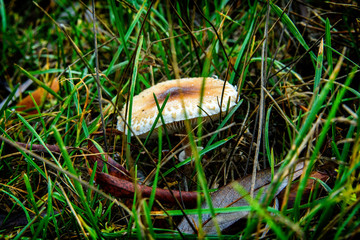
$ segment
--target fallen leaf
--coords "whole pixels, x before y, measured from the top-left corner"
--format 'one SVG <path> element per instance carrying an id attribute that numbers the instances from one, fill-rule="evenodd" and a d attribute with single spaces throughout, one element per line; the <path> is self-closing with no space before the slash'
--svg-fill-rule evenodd
<path id="1" fill-rule="evenodd" d="M 40 106 L 46 98 L 47 99 L 52 99 L 53 97 L 52 95 L 47 92 L 44 88 L 40 87 L 38 87 L 35 91 L 31 93 L 20 101 L 16 106 L 18 106 L 17 111 L 24 111 L 35 107 L 35 105 L 31 97 L 31 95 L 34 99 L 37 105 Z M 55 92 L 59 92 L 59 83 L 57 79 L 55 78 L 54 80 L 49 83 L 50 88 Z M 27 112 L 27 114 L 37 114 L 37 109 Z"/>
<path id="2" fill-rule="evenodd" d="M 118 178 L 124 179 L 127 180 L 131 180 L 131 176 L 129 172 L 120 164 L 111 158 L 108 154 L 104 153 L 104 156 L 106 160 L 108 171 L 109 174 Z M 101 156 L 99 151 L 94 144 L 90 141 L 88 141 L 88 150 L 95 154 L 89 155 L 86 157 L 90 160 L 90 164 L 92 168 L 93 167 L 95 162 L 97 162 L 97 169 L 96 171 L 100 173 L 102 170 L 104 166 L 104 162 L 105 162 Z"/>
<path id="3" fill-rule="evenodd" d="M 135 191 L 134 183 L 130 181 L 124 180 L 108 174 L 100 172 L 96 172 L 96 181 L 101 187 L 105 192 L 109 193 L 118 198 L 133 198 Z M 193 207 L 196 205 L 197 197 L 197 192 L 188 192 L 172 190 L 173 196 L 170 191 L 166 189 L 156 188 L 155 198 L 162 203 L 175 204 L 176 202 L 175 198 L 181 203 L 188 207 Z M 148 198 L 151 193 L 153 188 L 148 186 L 142 185 L 136 185 L 137 188 L 143 197 Z"/>
<path id="4" fill-rule="evenodd" d="M 27 149 L 30 149 L 30 147 L 32 151 L 45 152 L 45 153 L 48 152 L 47 147 L 49 150 L 49 151 L 59 153 L 61 152 L 59 147 L 56 145 L 45 144 L 45 146 L 40 144 L 31 144 L 19 142 L 14 142 L 15 144 Z M 7 154 L 18 152 L 18 149 L 17 149 L 13 146 L 5 143 L 4 153 Z M 3 141 L 0 141 L 0 146 L 2 142 Z M 65 148 L 69 149 L 68 147 Z"/>
<path id="5" fill-rule="evenodd" d="M 211 194 L 212 204 L 214 208 L 238 207 L 241 206 L 249 206 L 249 202 L 232 187 L 234 182 L 222 187 L 217 191 Z M 231 213 L 221 213 L 216 215 L 216 218 L 221 231 L 225 231 L 237 222 L 249 215 L 249 211 L 238 211 Z M 265 196 L 267 188 L 271 182 L 271 169 L 261 171 L 257 172 L 254 195 L 256 196 L 260 190 L 262 193 L 261 197 Z M 214 223 L 210 214 L 202 214 L 202 218 L 203 230 L 208 234 L 216 234 L 217 232 Z M 252 174 L 246 177 L 235 181 L 242 186 L 245 191 L 250 192 L 252 179 Z M 192 227 L 190 226 L 188 221 L 184 218 L 177 227 L 183 233 L 195 234 Z M 293 176 L 293 180 L 302 175 L 303 163 L 301 163 L 296 166 Z M 275 196 L 288 185 L 288 177 L 285 177 L 278 189 Z M 191 222 L 195 224 L 199 224 L 199 220 L 198 215 L 188 215 Z M 204 202 L 201 207 L 203 209 L 209 209 L 208 203 Z M 199 229 L 196 225 L 195 229 Z"/>
<path id="6" fill-rule="evenodd" d="M 288 198 L 283 197 L 285 193 L 285 189 L 279 194 L 279 198 L 280 202 L 286 201 L 287 208 L 292 208 L 294 204 L 296 197 L 299 184 L 297 181 L 296 183 L 291 185 Z M 314 192 L 314 189 L 316 186 L 317 181 L 313 179 L 309 179 L 307 182 L 306 186 L 303 193 L 301 197 L 301 204 L 305 204 L 309 199 L 310 193 Z M 318 179 L 324 182 L 327 182 L 330 178 L 329 174 L 316 171 L 311 173 L 310 178 L 313 178 Z M 283 206 L 285 203 L 283 202 Z"/>

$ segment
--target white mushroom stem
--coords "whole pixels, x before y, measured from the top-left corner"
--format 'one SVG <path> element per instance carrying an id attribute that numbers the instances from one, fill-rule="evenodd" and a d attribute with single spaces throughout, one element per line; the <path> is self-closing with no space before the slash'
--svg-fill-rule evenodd
<path id="1" fill-rule="evenodd" d="M 182 162 L 192 155 L 192 152 L 189 139 L 187 135 L 186 135 L 182 142 L 182 146 L 186 148 L 179 154 L 179 161 Z"/>
<path id="2" fill-rule="evenodd" d="M 182 162 L 186 160 L 186 159 L 192 155 L 191 148 L 190 149 L 190 154 L 188 153 L 187 155 L 186 151 L 188 151 L 188 148 L 187 148 L 180 153 L 178 158 L 180 162 Z M 203 147 L 199 147 L 198 145 L 197 150 L 200 151 L 204 148 Z"/>
<path id="3" fill-rule="evenodd" d="M 182 162 L 184 161 L 191 156 L 192 156 L 192 150 L 190 144 L 190 142 L 188 136 L 186 136 L 182 143 L 183 147 L 185 147 L 185 148 L 179 155 L 179 161 Z M 197 150 L 200 151 L 204 148 L 202 147 L 197 147 Z"/>

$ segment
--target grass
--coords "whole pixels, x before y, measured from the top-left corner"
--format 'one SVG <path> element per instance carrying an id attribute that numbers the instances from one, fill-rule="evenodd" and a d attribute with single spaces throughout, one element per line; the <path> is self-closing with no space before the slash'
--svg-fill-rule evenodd
<path id="1" fill-rule="evenodd" d="M 0 236 L 6 238 L 124 238 L 237 238 L 321 239 L 330 237 L 335 239 L 352 238 L 359 233 L 359 110 L 359 66 L 358 37 L 359 27 L 353 17 L 359 13 L 358 2 L 352 1 L 348 4 L 309 1 L 307 6 L 298 1 L 289 1 L 287 6 L 275 1 L 154 1 L 96 1 L 95 9 L 97 34 L 94 34 L 93 7 L 80 1 L 42 1 L 24 4 L 0 0 L 1 36 L 0 101 L 5 103 L 0 109 Z M 132 199 L 116 198 L 94 183 L 96 166 L 87 164 L 93 154 L 88 149 L 88 140 L 128 169 L 134 178 L 134 182 L 156 187 L 184 191 L 184 166 L 190 159 L 179 163 L 176 158 L 181 150 L 180 137 L 168 134 L 166 128 L 151 130 L 165 133 L 157 138 L 142 139 L 115 133 L 117 117 L 123 105 L 127 102 L 129 107 L 126 119 L 130 121 L 133 97 L 156 83 L 176 78 L 209 77 L 215 75 L 237 86 L 240 96 L 239 103 L 217 121 L 194 128 L 186 124 L 189 143 L 194 153 L 194 168 L 187 178 L 187 188 L 198 193 L 197 206 L 192 209 L 185 209 L 180 202 L 171 205 L 157 201 L 154 189 L 147 200 L 138 191 Z M 261 181 L 259 171 L 269 167 L 272 181 L 263 198 L 256 197 L 254 184 L 249 192 L 239 185 L 234 188 L 245 196 L 249 205 L 233 207 L 220 206 L 212 201 L 212 193 L 235 180 L 251 174 L 251 184 Z M 191 214 L 208 214 L 214 217 L 221 213 L 251 212 L 229 229 L 221 229 L 221 220 L 215 222 L 213 235 L 207 234 L 201 224 L 196 223 L 197 234 L 190 234 L 179 231 L 178 226 L 183 218 L 191 220 Z M 50 95 L 24 112 L 16 112 L 16 103 L 38 87 L 44 88 Z M 273 204 L 282 179 L 302 160 L 306 163 L 303 173 L 297 181 L 287 185 L 283 195 L 277 196 L 279 207 Z M 55 78 L 60 81 L 60 90 L 56 91 L 47 84 Z M 29 79 L 33 84 L 26 90 L 16 91 Z M 312 177 L 315 171 L 325 176 L 324 180 Z M 156 102 L 160 113 L 164 106 Z M 165 121 L 159 113 L 156 120 Z M 53 151 L 51 145 L 57 145 L 58 151 Z M 202 209 L 203 202 L 207 203 L 208 209 Z M 93 47 L 95 35 L 98 48 Z M 200 144 L 205 149 L 198 151 Z"/>

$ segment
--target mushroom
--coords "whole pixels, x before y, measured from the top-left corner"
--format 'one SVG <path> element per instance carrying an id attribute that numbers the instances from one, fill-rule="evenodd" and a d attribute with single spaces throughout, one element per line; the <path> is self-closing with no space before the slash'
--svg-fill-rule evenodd
<path id="1" fill-rule="evenodd" d="M 138 95 L 133 98 L 133 104 L 131 120 L 131 126 L 133 133 L 139 137 L 146 137 L 151 129 L 159 112 L 154 97 L 155 94 L 160 107 L 169 94 L 170 95 L 166 104 L 162 112 L 162 116 L 167 130 L 169 134 L 174 133 L 186 133 L 185 126 L 185 120 L 188 119 L 192 126 L 196 125 L 198 117 L 203 117 L 204 121 L 208 121 L 210 118 L 214 120 L 218 118 L 221 114 L 226 112 L 227 108 L 231 108 L 236 105 L 238 94 L 235 87 L 230 84 L 219 79 L 211 78 L 188 78 L 165 81 L 157 84 L 143 91 Z M 128 129 L 125 124 L 122 117 L 118 116 L 118 120 L 117 129 L 127 135 Z M 191 149 L 189 146 L 181 155 L 182 161 L 191 156 Z M 162 125 L 161 119 L 159 119 L 155 126 L 152 136 L 157 134 L 156 129 Z M 125 117 L 127 108 L 126 103 L 121 112 L 121 116 Z M 203 83 L 204 85 L 202 103 L 200 107 L 200 102 Z"/>

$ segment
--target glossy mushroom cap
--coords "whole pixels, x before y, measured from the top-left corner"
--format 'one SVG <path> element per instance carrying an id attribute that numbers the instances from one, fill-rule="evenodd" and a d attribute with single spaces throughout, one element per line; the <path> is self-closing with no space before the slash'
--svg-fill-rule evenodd
<path id="1" fill-rule="evenodd" d="M 169 94 L 170 96 L 162 113 L 167 129 L 169 133 L 178 132 L 184 128 L 184 121 L 186 118 L 184 110 L 186 111 L 187 117 L 192 123 L 196 123 L 196 119 L 201 116 L 207 118 L 210 116 L 213 119 L 219 118 L 220 114 L 225 112 L 228 106 L 230 109 L 236 105 L 237 99 L 237 92 L 234 86 L 226 82 L 224 87 L 224 80 L 211 78 L 187 78 L 183 79 L 179 79 L 166 81 L 153 86 L 145 90 L 133 98 L 133 106 L 131 118 L 131 126 L 134 133 L 140 137 L 145 136 L 151 129 L 158 114 L 158 109 L 153 95 L 154 93 L 161 108 L 164 101 Z M 124 132 L 126 130 L 125 134 L 127 134 L 127 129 L 121 117 L 118 116 L 117 130 Z M 201 92 L 203 81 L 205 81 L 202 104 L 201 109 L 199 108 L 200 104 Z M 121 115 L 125 118 L 126 104 L 121 111 Z M 155 129 L 162 125 L 160 117 L 156 124 Z M 220 106 L 223 89 L 224 91 L 221 107 Z M 183 107 L 182 100 L 183 100 L 185 109 Z"/>

